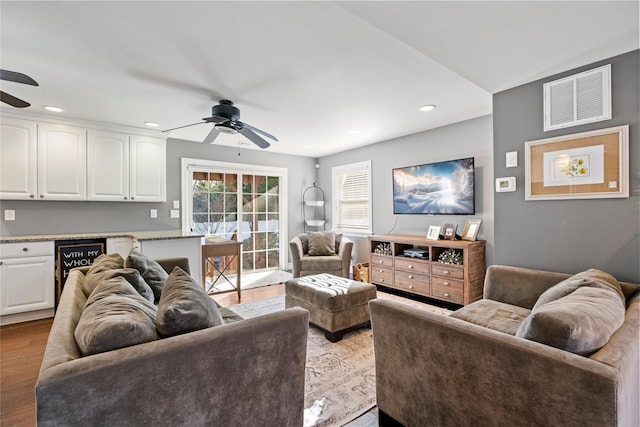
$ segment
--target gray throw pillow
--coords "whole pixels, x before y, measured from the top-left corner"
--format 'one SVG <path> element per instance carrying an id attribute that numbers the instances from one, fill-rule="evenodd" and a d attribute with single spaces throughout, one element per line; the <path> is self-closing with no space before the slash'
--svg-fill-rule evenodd
<path id="1" fill-rule="evenodd" d="M 310 232 L 309 235 L 309 256 L 326 256 L 335 254 L 335 234 L 332 232 Z"/>
<path id="2" fill-rule="evenodd" d="M 339 252 L 340 245 L 342 240 L 342 234 L 340 233 L 335 233 L 335 254 L 338 254 Z"/>
<path id="3" fill-rule="evenodd" d="M 169 275 L 167 273 L 158 262 L 137 251 L 132 250 L 129 254 L 125 261 L 125 267 L 137 269 L 144 280 L 152 290 L 154 295 L 154 303 L 157 304 L 160 298 L 165 281 Z"/>
<path id="4" fill-rule="evenodd" d="M 617 294 L 607 289 L 584 286 L 577 289 L 568 295 L 534 308 L 531 313 L 518 328 L 516 336 L 538 342 L 580 355 L 588 355 L 596 351 L 606 344 L 610 338 L 620 327 L 624 323 L 626 307 Z"/>
<path id="5" fill-rule="evenodd" d="M 301 241 L 303 250 L 303 254 L 308 254 L 309 248 L 309 235 L 307 234 L 300 234 L 299 237 Z"/>
<path id="6" fill-rule="evenodd" d="M 87 271 L 85 275 L 85 280 L 91 276 L 97 274 L 110 270 L 115 269 L 123 268 L 124 264 L 123 258 L 118 254 L 102 254 L 97 257 Z"/>
<path id="7" fill-rule="evenodd" d="M 560 282 L 548 289 L 542 294 L 541 294 L 533 308 L 533 310 L 552 301 L 562 298 L 570 294 L 579 288 L 584 286 L 604 289 L 612 291 L 616 293 L 624 304 L 625 298 L 621 286 L 613 276 L 603 271 L 596 269 L 590 269 L 586 271 L 578 273 Z"/>
<path id="8" fill-rule="evenodd" d="M 125 295 L 114 293 L 87 302 L 74 332 L 75 339 L 81 353 L 85 356 L 113 350 L 152 341 L 158 338 L 155 324 L 156 314 L 155 306 L 140 296 L 133 289 L 134 295 Z M 123 278 L 111 279 L 132 287 Z"/>
<path id="9" fill-rule="evenodd" d="M 224 324 L 223 319 L 215 302 L 207 294 L 201 286 L 179 267 L 175 267 L 166 280 L 159 302 L 156 324 L 158 332 L 164 336 L 172 336 Z"/>
<path id="10" fill-rule="evenodd" d="M 131 284 L 134 288 L 142 297 L 151 302 L 154 302 L 154 295 L 152 290 L 142 277 L 138 270 L 131 268 L 122 268 L 118 269 L 108 270 L 85 277 L 82 287 L 85 295 L 90 296 L 99 283 L 117 277 L 123 277 L 127 282 Z"/>

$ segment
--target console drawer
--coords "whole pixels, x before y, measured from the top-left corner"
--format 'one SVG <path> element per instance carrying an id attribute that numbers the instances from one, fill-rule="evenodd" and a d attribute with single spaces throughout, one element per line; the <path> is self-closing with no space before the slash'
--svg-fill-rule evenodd
<path id="1" fill-rule="evenodd" d="M 459 267 L 447 264 L 440 264 L 434 263 L 431 268 L 432 275 L 455 278 L 458 279 L 464 279 L 464 267 Z"/>
<path id="2" fill-rule="evenodd" d="M 436 277 L 432 277 L 431 280 L 432 288 L 438 288 L 445 292 L 454 293 L 462 295 L 464 287 L 464 282 L 460 280 L 451 279 L 447 278 Z"/>
<path id="3" fill-rule="evenodd" d="M 396 269 L 394 279 L 394 287 L 414 293 L 419 293 L 426 296 L 430 295 L 430 280 L 428 276 L 411 272 L 407 272 Z"/>
<path id="4" fill-rule="evenodd" d="M 393 272 L 391 268 L 386 268 L 375 265 L 375 266 L 370 267 L 370 275 L 372 283 L 377 283 L 389 286 L 393 286 Z"/>
<path id="5" fill-rule="evenodd" d="M 399 258 L 398 257 L 394 260 L 396 269 L 401 269 L 406 271 L 410 271 L 421 274 L 429 274 L 430 270 L 430 266 L 428 262 L 409 258 Z"/>
<path id="6" fill-rule="evenodd" d="M 388 256 L 380 255 L 371 255 L 371 268 L 382 267 L 392 268 L 393 264 L 393 260 L 392 257 Z"/>
<path id="7" fill-rule="evenodd" d="M 438 299 L 458 304 L 463 304 L 463 295 L 454 293 L 448 291 L 444 291 L 440 288 L 432 287 L 431 292 L 431 296 Z"/>

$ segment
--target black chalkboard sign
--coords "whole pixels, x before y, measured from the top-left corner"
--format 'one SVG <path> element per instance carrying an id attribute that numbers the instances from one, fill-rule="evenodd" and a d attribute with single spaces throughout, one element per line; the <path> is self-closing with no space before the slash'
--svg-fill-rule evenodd
<path id="1" fill-rule="evenodd" d="M 72 268 L 90 266 L 98 256 L 105 253 L 105 239 L 91 239 L 93 240 L 71 241 L 56 241 L 56 280 L 57 284 L 56 301 L 56 306 L 65 282 Z"/>

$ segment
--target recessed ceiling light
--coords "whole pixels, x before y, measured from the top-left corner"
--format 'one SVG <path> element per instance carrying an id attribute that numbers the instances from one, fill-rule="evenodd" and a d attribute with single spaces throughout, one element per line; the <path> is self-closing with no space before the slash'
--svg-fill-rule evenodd
<path id="1" fill-rule="evenodd" d="M 49 111 L 54 112 L 63 112 L 63 109 L 58 107 L 52 106 L 45 106 L 44 108 Z"/>
<path id="2" fill-rule="evenodd" d="M 420 111 L 426 112 L 434 110 L 436 107 L 437 106 L 430 104 L 432 105 L 424 105 L 420 107 L 419 108 Z"/>
<path id="3" fill-rule="evenodd" d="M 355 135 L 360 134 L 360 131 L 356 129 L 348 131 L 348 134 L 351 135 Z"/>
<path id="4" fill-rule="evenodd" d="M 158 127 L 159 125 L 158 123 L 152 122 L 146 121 L 148 122 L 144 122 L 145 125 L 151 127 Z"/>
<path id="5" fill-rule="evenodd" d="M 303 148 L 307 149 L 312 148 L 312 145 L 304 145 Z"/>

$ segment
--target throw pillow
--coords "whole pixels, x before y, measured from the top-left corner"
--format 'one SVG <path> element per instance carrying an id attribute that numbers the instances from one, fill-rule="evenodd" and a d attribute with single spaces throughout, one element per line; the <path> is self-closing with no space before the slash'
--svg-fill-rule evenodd
<path id="1" fill-rule="evenodd" d="M 309 250 L 308 254 L 311 256 L 326 256 L 335 254 L 335 236 L 333 232 L 310 232 L 309 235 Z"/>
<path id="2" fill-rule="evenodd" d="M 116 253 L 117 254 L 104 254 L 100 255 L 94 260 L 92 264 L 86 272 L 85 277 L 88 277 L 94 274 L 98 274 L 108 270 L 123 268 L 124 264 L 124 261 L 120 255 Z"/>
<path id="3" fill-rule="evenodd" d="M 160 298 L 165 281 L 168 276 L 167 272 L 163 269 L 161 265 L 154 260 L 143 254 L 134 250 L 132 250 L 125 261 L 125 267 L 137 269 L 144 280 L 152 290 L 154 295 L 154 303 L 157 304 Z"/>
<path id="4" fill-rule="evenodd" d="M 122 277 L 135 288 L 135 289 L 142 297 L 151 302 L 154 302 L 154 295 L 152 290 L 142 277 L 138 270 L 131 268 L 121 268 L 105 271 L 85 277 L 82 287 L 86 296 L 90 296 L 98 285 L 102 282 L 117 277 Z"/>
<path id="5" fill-rule="evenodd" d="M 300 234 L 299 237 L 301 241 L 303 250 L 303 254 L 308 254 L 309 248 L 309 235 L 307 234 Z"/>
<path id="6" fill-rule="evenodd" d="M 172 336 L 210 327 L 224 324 L 221 314 L 216 304 L 207 294 L 201 286 L 179 267 L 175 267 L 166 280 L 159 302 L 156 324 L 158 332 L 164 336 Z"/>
<path id="7" fill-rule="evenodd" d="M 341 242 L 342 238 L 342 234 L 340 233 L 335 233 L 335 254 L 338 254 L 339 252 Z"/>
<path id="8" fill-rule="evenodd" d="M 624 304 L 625 298 L 620 285 L 614 277 L 603 271 L 595 269 L 590 269 L 586 271 L 578 273 L 560 282 L 548 289 L 542 294 L 541 294 L 533 308 L 534 309 L 550 302 L 569 295 L 577 289 L 584 286 L 606 289 L 615 292 L 621 299 Z"/>
<path id="9" fill-rule="evenodd" d="M 128 295 L 110 294 L 94 301 L 86 306 L 82 313 L 74 332 L 75 339 L 81 353 L 86 356 L 156 340 L 158 336 L 155 325 L 156 309 L 153 304 L 138 295 Z M 120 278 L 123 282 L 128 284 L 124 279 Z"/>
<path id="10" fill-rule="evenodd" d="M 606 344 L 615 331 L 623 324 L 625 317 L 625 305 L 616 293 L 611 290 L 586 286 L 577 289 L 568 295 L 534 308 L 518 329 L 515 336 L 535 341 L 580 355 L 588 355 L 596 351 Z"/>

